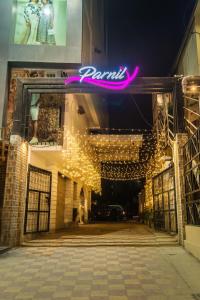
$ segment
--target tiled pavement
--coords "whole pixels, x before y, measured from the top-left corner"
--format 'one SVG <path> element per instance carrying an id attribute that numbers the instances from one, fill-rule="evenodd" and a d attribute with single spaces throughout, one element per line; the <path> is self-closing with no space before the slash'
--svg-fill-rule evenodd
<path id="1" fill-rule="evenodd" d="M 0 300 L 23 300 L 27 299 L 44 300 L 51 300 L 55 299 L 62 300 L 159 300 L 191 300 L 198 299 L 191 295 L 200 293 L 200 286 L 191 284 L 190 280 L 186 280 L 187 274 L 183 274 L 188 272 L 200 279 L 200 264 L 180 247 L 110 247 L 79 247 L 75 248 L 63 247 L 31 247 L 14 249 L 0 256 Z M 182 274 L 179 269 L 180 265 L 184 271 Z"/>

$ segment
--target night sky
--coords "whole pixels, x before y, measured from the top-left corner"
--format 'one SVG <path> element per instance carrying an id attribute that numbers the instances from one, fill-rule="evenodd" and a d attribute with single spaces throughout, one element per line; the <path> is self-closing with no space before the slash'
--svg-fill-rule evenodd
<path id="1" fill-rule="evenodd" d="M 196 5 L 196 0 L 106 0 L 107 7 L 108 27 L 108 49 L 109 53 L 108 60 L 109 69 L 115 68 L 120 65 L 127 65 L 131 71 L 136 65 L 140 65 L 140 76 L 165 76 L 174 75 L 172 72 L 172 67 L 175 61 L 191 16 L 192 11 Z M 109 115 L 109 124 L 110 128 L 136 128 L 151 129 L 152 119 L 152 110 L 151 95 L 108 95 L 107 100 Z M 110 203 L 118 203 L 122 205 L 134 214 L 137 214 L 137 195 L 140 189 L 137 182 L 122 182 L 102 181 L 103 189 L 103 202 Z"/>
<path id="2" fill-rule="evenodd" d="M 169 74 L 181 44 L 182 39 L 188 24 L 191 14 L 197 0 L 107 0 L 108 28 L 108 39 L 109 61 L 109 66 L 116 66 L 125 64 L 133 69 L 137 65 L 141 67 L 140 76 L 165 76 Z"/>
<path id="3" fill-rule="evenodd" d="M 132 70 L 136 65 L 140 65 L 140 72 L 139 76 L 168 76 L 171 72 L 185 32 L 190 19 L 191 13 L 197 0 L 115 0 L 107 0 L 108 34 L 108 64 L 111 69 L 121 65 L 126 65 Z M 112 95 L 107 98 L 110 121 L 109 127 L 114 128 L 143 128 L 150 129 L 152 124 L 151 103 L 151 96 L 138 95 L 134 96 Z"/>

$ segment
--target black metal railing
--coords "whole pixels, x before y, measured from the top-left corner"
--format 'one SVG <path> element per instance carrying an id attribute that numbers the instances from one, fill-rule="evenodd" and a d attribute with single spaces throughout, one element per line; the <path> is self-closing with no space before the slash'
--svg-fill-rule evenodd
<path id="1" fill-rule="evenodd" d="M 25 219 L 24 232 L 25 234 L 30 233 L 49 232 L 50 214 L 51 192 L 51 176 L 52 178 L 51 172 L 29 165 L 28 177 L 27 194 L 25 213 Z"/>
<path id="2" fill-rule="evenodd" d="M 154 225 L 155 229 L 174 233 L 177 232 L 177 225 L 176 202 L 175 192 L 174 173 L 174 168 L 170 167 L 154 177 L 153 180 L 153 184 L 154 218 Z"/>
<path id="3" fill-rule="evenodd" d="M 190 138 L 184 147 L 184 155 L 185 185 L 185 200 L 186 206 L 187 224 L 200 225 L 200 126 L 196 131 Z"/>
<path id="4" fill-rule="evenodd" d="M 200 125 L 200 115 L 199 94 L 194 94 L 196 95 L 184 95 L 184 116 L 186 132 L 188 133 L 189 137 L 193 135 L 196 131 Z"/>

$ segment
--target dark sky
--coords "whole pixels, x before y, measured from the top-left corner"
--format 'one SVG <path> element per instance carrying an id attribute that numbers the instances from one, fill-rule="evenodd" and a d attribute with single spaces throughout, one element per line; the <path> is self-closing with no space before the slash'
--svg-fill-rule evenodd
<path id="1" fill-rule="evenodd" d="M 111 69 L 121 65 L 125 65 L 129 67 L 131 71 L 136 65 L 140 65 L 140 72 L 139 76 L 168 76 L 171 72 L 172 66 L 175 60 L 190 18 L 191 13 L 195 4 L 196 0 L 106 0 L 108 7 L 108 35 L 109 65 Z M 150 129 L 152 121 L 152 112 L 151 95 L 109 95 L 107 99 L 111 128 L 143 128 Z M 134 185 L 134 181 L 130 183 L 130 189 L 122 182 L 117 182 L 117 184 L 110 182 L 103 184 L 103 199 L 115 203 L 123 203 L 124 208 L 129 204 L 133 202 L 134 198 L 138 192 Z M 135 213 L 132 206 L 131 212 Z"/>
<path id="2" fill-rule="evenodd" d="M 108 63 L 111 68 L 121 65 L 125 65 L 129 67 L 130 71 L 138 64 L 140 68 L 140 76 L 166 76 L 170 74 L 188 24 L 190 19 L 191 13 L 197 0 L 106 0 L 107 5 L 108 25 L 108 48 L 109 56 Z M 133 97 L 120 95 L 112 95 L 108 97 L 108 105 L 110 120 L 110 127 L 115 128 L 150 128 L 149 123 L 152 123 L 152 117 L 151 96 L 137 95 Z"/>
<path id="3" fill-rule="evenodd" d="M 109 64 L 115 66 L 123 64 L 133 67 L 137 64 L 141 67 L 140 76 L 164 76 L 168 75 L 170 71 L 181 44 L 182 39 L 190 18 L 191 13 L 197 0 L 107 0 L 108 10 L 108 38 Z"/>

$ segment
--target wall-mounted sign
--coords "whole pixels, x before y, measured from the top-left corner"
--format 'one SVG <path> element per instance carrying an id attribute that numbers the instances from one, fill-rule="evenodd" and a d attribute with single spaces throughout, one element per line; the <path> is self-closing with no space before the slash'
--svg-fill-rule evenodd
<path id="1" fill-rule="evenodd" d="M 90 84 L 107 89 L 114 90 L 122 90 L 128 87 L 133 80 L 135 79 L 138 74 L 139 70 L 139 68 L 137 65 L 132 74 L 129 73 L 127 67 L 120 67 L 118 71 L 108 72 L 110 71 L 98 71 L 95 67 L 91 66 L 86 66 L 79 69 L 79 76 L 73 76 L 65 79 L 64 83 L 67 85 L 74 82 L 86 83 Z"/>

